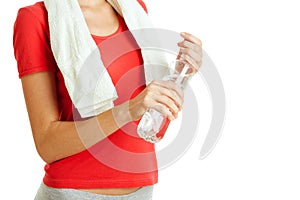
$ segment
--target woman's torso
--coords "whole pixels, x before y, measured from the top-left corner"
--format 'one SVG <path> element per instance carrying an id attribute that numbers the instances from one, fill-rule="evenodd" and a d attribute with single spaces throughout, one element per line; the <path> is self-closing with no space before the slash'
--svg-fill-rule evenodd
<path id="1" fill-rule="evenodd" d="M 74 188 L 88 190 L 95 193 L 105 193 L 105 191 L 111 193 L 129 193 L 142 186 L 155 184 L 157 181 L 157 164 L 154 149 L 154 145 L 146 142 L 137 136 L 136 130 L 137 122 L 131 122 L 126 125 L 107 138 L 88 149 L 77 154 L 55 162 L 45 166 L 45 172 L 44 183 L 50 187 L 59 188 Z M 96 43 L 100 46 L 100 50 L 103 62 L 109 73 L 116 88 L 119 97 L 114 103 L 117 105 L 132 98 L 141 92 L 145 88 L 145 84 L 142 55 L 132 36 L 127 31 L 128 29 L 123 19 L 118 15 L 119 25 L 116 31 L 110 35 L 105 37 L 97 36 L 92 36 Z M 54 71 L 56 77 L 59 117 L 61 121 L 73 121 L 73 114 L 78 114 L 72 103 L 65 86 L 63 76 L 56 65 L 52 54 L 48 54 L 45 59 L 39 58 L 34 61 L 28 62 L 32 65 L 41 66 L 33 69 L 27 69 L 31 67 L 26 60 L 18 62 L 20 77 L 24 76 L 28 74 L 46 70 Z M 18 13 L 30 21 L 39 20 L 33 26 L 27 28 L 35 28 L 40 32 L 38 37 L 42 36 L 44 40 L 41 44 L 50 46 L 50 37 L 46 11 L 42 1 L 36 4 L 23 9 Z M 39 53 L 32 50 L 32 54 L 35 55 Z M 121 32 L 127 33 L 120 36 Z M 32 62 L 38 62 L 33 65 Z"/>

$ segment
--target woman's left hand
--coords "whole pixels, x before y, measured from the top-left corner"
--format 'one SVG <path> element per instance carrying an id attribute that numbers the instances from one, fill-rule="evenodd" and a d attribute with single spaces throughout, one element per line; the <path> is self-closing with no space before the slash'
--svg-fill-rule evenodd
<path id="1" fill-rule="evenodd" d="M 195 36 L 189 33 L 183 32 L 180 34 L 184 39 L 183 41 L 178 43 L 179 48 L 180 46 L 180 51 L 177 59 L 179 59 L 183 60 L 188 63 L 193 67 L 194 72 L 197 72 L 202 64 L 202 43 L 200 39 L 199 39 Z"/>

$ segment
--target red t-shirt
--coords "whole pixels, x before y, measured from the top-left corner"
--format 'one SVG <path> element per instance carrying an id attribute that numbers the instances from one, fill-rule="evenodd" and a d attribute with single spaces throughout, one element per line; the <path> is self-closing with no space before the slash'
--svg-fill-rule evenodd
<path id="1" fill-rule="evenodd" d="M 99 142 L 90 148 L 79 153 L 52 163 L 45 166 L 45 175 L 43 180 L 46 185 L 57 188 L 119 188 L 138 187 L 157 183 L 157 166 L 154 145 L 145 141 L 138 137 L 136 130 L 138 121 L 134 121 L 127 124 L 115 132 L 105 139 Z M 20 9 L 14 27 L 14 38 L 13 38 L 15 53 L 20 78 L 30 74 L 45 71 L 55 72 L 59 115 L 60 121 L 73 121 L 73 105 L 65 86 L 63 77 L 54 59 L 50 45 L 50 37 L 46 10 L 43 1 Z M 141 52 L 131 34 L 127 34 L 120 37 L 115 37 L 128 29 L 122 17 L 118 15 L 119 23 L 119 27 L 117 31 L 111 35 L 104 37 L 91 35 L 98 46 L 99 44 L 103 62 L 109 73 L 116 88 L 118 94 L 118 98 L 114 103 L 118 105 L 134 97 L 142 91 L 145 87 L 145 81 L 142 56 Z M 143 2 L 139 0 L 138 1 L 146 11 L 146 8 Z M 123 51 L 130 49 L 128 53 L 120 55 Z M 110 42 L 103 42 L 110 38 Z"/>

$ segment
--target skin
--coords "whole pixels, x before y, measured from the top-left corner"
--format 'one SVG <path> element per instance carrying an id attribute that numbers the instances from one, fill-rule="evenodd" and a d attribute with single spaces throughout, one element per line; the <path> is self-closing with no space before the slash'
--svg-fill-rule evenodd
<path id="1" fill-rule="evenodd" d="M 40 156 L 47 164 L 76 154 L 97 143 L 117 130 L 128 122 L 139 119 L 149 107 L 154 107 L 171 120 L 175 119 L 181 109 L 183 101 L 183 91 L 172 82 L 162 81 L 154 81 L 147 86 L 138 96 L 124 103 L 102 113 L 92 118 L 77 123 L 66 121 L 59 121 L 59 115 L 57 103 L 55 75 L 51 72 L 40 72 L 23 77 L 21 80 L 33 136 L 36 148 Z M 117 29 L 118 25 L 117 15 L 113 8 L 104 0 L 78 0 L 91 33 L 95 35 L 103 36 L 111 34 Z M 188 33 L 180 33 L 184 40 L 178 44 L 181 50 L 178 56 L 193 66 L 196 72 L 201 64 L 202 54 L 201 41 L 194 36 Z M 112 195 L 122 195 L 132 193 L 140 188 L 115 188 L 105 189 L 101 189 L 83 189 L 84 191 L 101 194 Z M 97 121 L 97 126 L 94 125 Z"/>

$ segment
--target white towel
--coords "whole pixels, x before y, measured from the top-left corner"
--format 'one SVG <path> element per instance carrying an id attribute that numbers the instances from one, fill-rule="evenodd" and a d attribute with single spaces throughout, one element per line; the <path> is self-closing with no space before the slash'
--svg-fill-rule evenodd
<path id="1" fill-rule="evenodd" d="M 117 97 L 116 90 L 109 75 L 102 62 L 100 53 L 90 33 L 77 0 L 44 0 L 45 5 L 48 12 L 48 17 L 50 32 L 51 47 L 58 66 L 63 75 L 68 92 L 73 103 L 80 113 L 81 117 L 89 117 L 97 115 L 113 107 L 113 102 Z M 160 51 L 155 51 L 142 48 L 148 43 L 155 40 L 154 34 L 148 34 L 147 28 L 153 28 L 148 16 L 144 10 L 136 0 L 107 0 L 124 19 L 128 27 L 142 51 L 146 81 L 146 85 L 155 79 L 161 79 L 167 72 L 167 67 L 168 62 L 164 54 Z"/>

